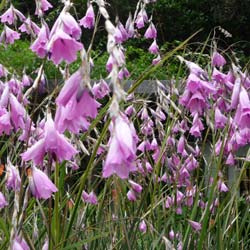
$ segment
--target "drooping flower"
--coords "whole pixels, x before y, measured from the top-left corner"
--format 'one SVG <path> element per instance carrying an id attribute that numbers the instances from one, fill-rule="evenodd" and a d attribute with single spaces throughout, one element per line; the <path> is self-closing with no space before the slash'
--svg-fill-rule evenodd
<path id="1" fill-rule="evenodd" d="M 202 230 L 201 229 L 201 224 L 197 222 L 192 220 L 188 220 L 189 223 L 193 230 L 198 231 Z"/>
<path id="2" fill-rule="evenodd" d="M 85 16 L 81 19 L 79 21 L 80 25 L 84 27 L 85 28 L 92 29 L 94 27 L 95 23 L 95 15 L 94 10 L 92 4 L 90 4 L 86 12 Z"/>
<path id="3" fill-rule="evenodd" d="M 37 168 L 33 165 L 32 167 L 27 170 L 27 174 L 29 179 L 29 187 L 31 191 L 33 196 L 38 199 L 47 199 L 51 197 L 53 193 L 58 191 L 57 187 L 55 186 L 45 173 Z"/>
<path id="4" fill-rule="evenodd" d="M 11 112 L 10 110 L 11 119 L 13 123 L 15 130 L 17 130 L 19 128 L 24 128 L 25 126 L 25 120 L 28 118 L 26 113 L 25 109 L 21 103 L 19 103 L 15 96 L 12 94 L 10 94 L 10 102 Z"/>
<path id="5" fill-rule="evenodd" d="M 142 8 L 138 14 L 135 21 L 136 27 L 139 29 L 143 28 L 145 26 L 145 22 L 148 22 L 148 17 L 146 12 L 144 8 Z"/>
<path id="6" fill-rule="evenodd" d="M 13 166 L 11 162 L 9 161 L 7 165 L 6 164 L 6 169 L 7 173 L 6 174 L 6 185 L 8 189 L 19 190 L 20 190 L 21 181 L 18 169 L 16 168 L 18 167 Z"/>
<path id="7" fill-rule="evenodd" d="M 36 0 L 36 6 L 35 15 L 42 16 L 44 12 L 53 7 L 50 2 L 49 2 L 46 0 Z"/>
<path id="8" fill-rule="evenodd" d="M 139 229 L 142 233 L 146 233 L 147 229 L 147 226 L 144 220 L 142 220 L 139 225 Z"/>
<path id="9" fill-rule="evenodd" d="M 3 132 L 4 133 L 8 135 L 10 134 L 13 128 L 11 123 L 11 119 L 10 114 L 5 108 L 0 108 L 0 136 Z"/>
<path id="10" fill-rule="evenodd" d="M 16 236 L 13 241 L 12 245 L 11 250 L 30 250 L 30 249 L 27 243 L 22 237 L 18 236 Z"/>
<path id="11" fill-rule="evenodd" d="M 37 24 L 32 21 L 31 20 L 29 16 L 18 29 L 22 32 L 24 32 L 28 34 L 31 34 L 38 35 L 40 31 L 40 29 L 37 25 Z"/>
<path id="12" fill-rule="evenodd" d="M 88 194 L 87 192 L 83 191 L 82 196 L 83 201 L 84 201 L 91 204 L 96 205 L 98 202 L 96 194 L 92 191 Z"/>
<path id="13" fill-rule="evenodd" d="M 158 54 L 159 52 L 159 48 L 156 42 L 156 41 L 155 39 L 151 45 L 150 45 L 149 49 L 148 49 L 150 53 L 154 54 Z"/>
<path id="14" fill-rule="evenodd" d="M 137 200 L 137 196 L 134 190 L 129 190 L 127 193 L 127 197 L 129 201 L 133 201 L 132 202 Z"/>
<path id="15" fill-rule="evenodd" d="M 43 58 L 46 56 L 47 52 L 47 44 L 49 36 L 49 32 L 48 27 L 47 27 L 44 25 L 43 24 L 40 30 L 37 38 L 30 47 L 30 49 L 40 57 Z"/>
<path id="16" fill-rule="evenodd" d="M 93 97 L 91 91 L 87 87 L 83 86 L 84 82 L 83 81 L 83 74 L 81 69 L 80 69 L 74 73 L 65 83 L 65 84 L 56 100 L 58 106 L 57 108 L 55 121 L 57 129 L 61 132 L 63 132 L 67 129 L 77 134 L 80 130 L 86 130 L 89 125 L 89 118 L 95 118 L 97 114 L 97 110 L 100 105 Z"/>
<path id="17" fill-rule="evenodd" d="M 5 198 L 2 192 L 0 190 L 0 209 L 1 209 L 6 206 L 8 205 L 8 203 Z"/>
<path id="18" fill-rule="evenodd" d="M 54 122 L 50 114 L 48 114 L 47 120 L 45 124 L 44 132 L 44 136 L 26 151 L 22 154 L 22 159 L 25 161 L 33 160 L 35 164 L 41 164 L 43 163 L 43 159 L 46 153 L 47 153 L 52 157 L 56 157 L 56 158 L 60 163 L 64 160 L 70 160 L 77 152 L 78 151 L 74 148 L 63 134 L 61 134 L 56 130 Z"/>
<path id="19" fill-rule="evenodd" d="M 93 86 L 92 91 L 95 97 L 99 99 L 101 99 L 110 93 L 110 89 L 108 84 L 107 84 L 105 80 L 102 79 L 99 83 L 95 83 Z"/>
<path id="20" fill-rule="evenodd" d="M 145 38 L 150 39 L 156 39 L 157 37 L 157 31 L 154 24 L 152 23 L 151 23 L 146 31 L 144 35 Z"/>
<path id="21" fill-rule="evenodd" d="M 131 180 L 129 180 L 129 182 L 134 192 L 135 191 L 137 193 L 141 193 L 143 188 L 142 187 L 141 185 Z"/>
<path id="22" fill-rule="evenodd" d="M 128 178 L 130 172 L 136 171 L 135 161 L 136 157 L 136 134 L 133 126 L 129 122 L 124 115 L 118 115 L 113 121 L 111 132 L 111 136 L 108 153 L 103 167 L 103 177 L 106 178 L 113 174 L 117 174 L 120 178 L 124 179 Z"/>
<path id="23" fill-rule="evenodd" d="M 216 51 L 215 51 L 212 56 L 212 65 L 215 66 L 220 67 L 225 65 L 226 64 L 226 60 L 225 59 L 221 54 Z"/>
<path id="24" fill-rule="evenodd" d="M 22 21 L 26 20 L 25 19 L 25 17 L 19 10 L 15 9 L 13 5 L 11 4 L 8 10 L 0 16 L 0 18 L 2 23 L 8 23 L 10 25 L 17 21 L 17 17 L 18 18 Z"/>
<path id="25" fill-rule="evenodd" d="M 135 32 L 134 29 L 134 24 L 131 13 L 130 13 L 125 25 L 126 30 L 129 38 L 132 38 L 133 37 Z"/>
<path id="26" fill-rule="evenodd" d="M 0 44 L 2 43 L 7 45 L 8 44 L 13 44 L 15 40 L 21 39 L 20 38 L 20 34 L 17 32 L 11 29 L 6 25 L 5 25 L 3 30 L 0 36 Z"/>
<path id="27" fill-rule="evenodd" d="M 59 17 L 61 21 L 63 26 L 63 30 L 64 32 L 72 37 L 77 40 L 80 39 L 81 33 L 81 29 L 79 25 L 72 15 L 70 13 L 66 12 L 67 13 L 62 12 Z M 53 29 L 52 27 L 52 31 L 53 33 Z"/>
<path id="28" fill-rule="evenodd" d="M 49 52 L 51 60 L 57 65 L 61 63 L 64 59 L 67 63 L 71 63 L 77 59 L 77 51 L 81 50 L 84 46 L 79 42 L 78 42 L 73 38 L 62 30 L 58 29 L 54 35 L 53 35 L 49 44 L 48 47 Z"/>

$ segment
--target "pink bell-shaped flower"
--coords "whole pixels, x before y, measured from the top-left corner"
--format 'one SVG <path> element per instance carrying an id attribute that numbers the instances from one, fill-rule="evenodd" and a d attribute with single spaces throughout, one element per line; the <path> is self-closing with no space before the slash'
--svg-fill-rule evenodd
<path id="1" fill-rule="evenodd" d="M 51 39 L 49 49 L 49 54 L 51 59 L 56 65 L 60 64 L 63 60 L 67 62 L 67 63 L 71 63 L 77 59 L 77 51 L 83 49 L 83 45 L 79 42 L 78 42 L 73 38 L 62 30 L 58 29 Z"/>
<path id="2" fill-rule="evenodd" d="M 3 30 L 0 36 L 0 45 L 1 43 L 6 45 L 9 44 L 13 44 L 15 40 L 21 39 L 20 38 L 20 34 L 17 32 L 11 29 L 6 25 L 5 25 Z"/>
<path id="3" fill-rule="evenodd" d="M 15 9 L 13 5 L 11 5 L 9 9 L 4 13 L 3 13 L 0 17 L 2 23 L 8 23 L 10 25 L 17 21 L 17 17 L 18 18 L 22 21 L 26 20 L 25 19 L 25 17 L 19 10 Z"/>
<path id="4" fill-rule="evenodd" d="M 70 160 L 77 152 L 78 151 L 74 148 L 63 134 L 61 134 L 56 130 L 54 122 L 50 114 L 48 114 L 47 120 L 45 124 L 44 132 L 44 136 L 26 151 L 22 154 L 22 158 L 24 161 L 33 160 L 35 164 L 41 164 L 43 163 L 43 159 L 46 153 L 50 154 L 50 156 L 55 157 L 60 163 L 64 160 Z"/>
<path id="5" fill-rule="evenodd" d="M 58 191 L 57 187 L 55 186 L 45 173 L 34 166 L 30 167 L 32 168 L 27 169 L 27 173 L 29 180 L 29 187 L 31 191 L 33 196 L 38 199 L 47 199 L 51 197 L 53 193 Z"/>
<path id="6" fill-rule="evenodd" d="M 122 115 L 118 115 L 113 122 L 113 127 L 111 132 L 111 136 L 108 153 L 103 167 L 103 177 L 106 178 L 113 174 L 117 174 L 120 178 L 124 179 L 128 178 L 130 172 L 136 171 L 135 163 L 136 155 L 136 136 L 135 131 L 133 127 L 129 122 L 126 117 Z"/>
<path id="7" fill-rule="evenodd" d="M 82 19 L 79 20 L 80 25 L 84 27 L 85 28 L 92 29 L 94 27 L 95 23 L 95 15 L 94 10 L 92 4 L 90 4 L 85 15 Z"/>

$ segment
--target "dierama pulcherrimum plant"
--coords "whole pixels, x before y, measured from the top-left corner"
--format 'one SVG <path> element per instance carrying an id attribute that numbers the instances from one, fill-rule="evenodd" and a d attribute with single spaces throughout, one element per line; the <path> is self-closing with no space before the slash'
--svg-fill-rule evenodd
<path id="1" fill-rule="evenodd" d="M 0 17 L 2 25 L 0 43 L 5 47 L 24 37 L 20 32 L 25 33 L 31 38 L 30 50 L 40 59 L 40 67 L 31 74 L 18 75 L 0 63 L 0 133 L 1 137 L 0 194 L 0 241 L 1 249 L 17 250 L 88 249 L 238 249 L 249 249 L 249 194 L 241 195 L 239 188 L 249 162 L 249 153 L 244 150 L 250 143 L 250 101 L 249 97 L 250 79 L 248 72 L 233 63 L 212 43 L 211 56 L 205 55 L 202 66 L 183 53 L 174 62 L 180 69 L 166 85 L 153 77 L 152 86 L 155 95 L 150 98 L 136 92 L 136 88 L 156 70 L 187 44 L 189 38 L 175 49 L 163 56 L 157 42 L 157 25 L 150 10 L 156 0 L 139 0 L 133 14 L 129 12 L 126 24 L 117 18 L 115 22 L 108 11 L 109 3 L 102 0 L 92 0 L 82 7 L 85 15 L 78 20 L 73 1 L 64 0 L 58 8 L 58 15 L 51 26 L 46 21 L 45 14 L 52 9 L 54 4 L 46 0 L 36 0 L 35 14 L 40 22 L 35 23 L 32 16 L 25 16 L 10 3 Z M 147 51 L 155 57 L 148 71 L 143 74 L 128 91 L 123 87 L 131 75 L 126 64 L 126 41 L 143 37 L 151 44 Z M 93 83 L 91 75 L 95 62 L 91 57 L 95 35 L 100 25 L 104 25 L 107 37 L 107 49 L 108 59 L 106 63 L 107 76 Z M 60 69 L 63 84 L 51 89 L 45 98 L 40 93 L 46 82 L 46 69 L 48 61 Z M 81 37 L 87 28 L 93 32 L 91 43 L 87 44 Z M 234 173 L 235 178 L 228 179 L 227 172 Z M 186 67 L 188 74 L 179 75 Z M 78 69 L 71 64 L 78 60 Z M 237 178 L 238 166 L 241 172 Z"/>

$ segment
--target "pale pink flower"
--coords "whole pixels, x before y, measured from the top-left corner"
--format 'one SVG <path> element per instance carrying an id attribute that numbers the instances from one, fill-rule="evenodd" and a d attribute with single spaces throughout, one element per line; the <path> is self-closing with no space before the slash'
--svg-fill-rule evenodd
<path id="1" fill-rule="evenodd" d="M 137 193 L 141 193 L 143 189 L 141 185 L 131 180 L 129 180 L 129 182 L 134 192 L 135 191 Z"/>
<path id="2" fill-rule="evenodd" d="M 3 30 L 0 36 L 0 44 L 2 43 L 7 45 L 8 44 L 13 44 L 15 40 L 21 39 L 20 38 L 20 34 L 17 32 L 11 29 L 6 25 L 5 25 Z"/>
<path id="3" fill-rule="evenodd" d="M 80 25 L 84 27 L 85 28 L 92 29 L 94 27 L 95 23 L 95 15 L 94 10 L 92 4 L 90 4 L 86 12 L 85 16 L 81 19 L 79 21 Z"/>
<path id="4" fill-rule="evenodd" d="M 158 54 L 159 52 L 159 48 L 156 42 L 156 41 L 155 39 L 151 45 L 150 45 L 149 49 L 148 49 L 151 54 Z"/>
<path id="5" fill-rule="evenodd" d="M 122 80 L 129 77 L 130 75 L 130 74 L 127 68 L 125 67 L 123 67 L 118 73 L 118 77 L 121 81 Z"/>
<path id="6" fill-rule="evenodd" d="M 11 4 L 8 10 L 0 16 L 1 22 L 3 23 L 7 23 L 11 25 L 12 24 L 17 21 L 17 17 L 18 18 L 22 21 L 26 20 L 25 19 L 25 17 L 19 10 L 15 9 L 13 5 Z"/>
<path id="7" fill-rule="evenodd" d="M 92 91 L 95 97 L 99 99 L 102 99 L 103 98 L 110 93 L 110 89 L 108 84 L 107 84 L 105 80 L 102 79 L 99 83 L 95 83 L 93 86 Z"/>
<path id="8" fill-rule="evenodd" d="M 108 153 L 103 167 L 103 177 L 106 178 L 113 174 L 117 174 L 120 178 L 124 179 L 128 178 L 130 172 L 136 171 L 135 161 L 136 157 L 136 133 L 132 124 L 122 115 L 118 115 L 113 121 L 113 127 L 111 132 L 111 136 Z"/>
<path id="9" fill-rule="evenodd" d="M 24 32 L 28 34 L 31 34 L 38 35 L 40 31 L 40 28 L 32 21 L 31 20 L 29 16 L 18 29 L 22 32 Z"/>
<path id="10" fill-rule="evenodd" d="M 216 130 L 218 128 L 224 128 L 228 120 L 226 116 L 222 114 L 218 107 L 216 107 L 215 110 L 215 126 Z"/>
<path id="11" fill-rule="evenodd" d="M 43 25 L 42 26 L 40 30 L 37 38 L 30 47 L 31 50 L 36 53 L 39 57 L 44 58 L 46 56 L 47 52 L 47 44 L 49 36 L 49 31 L 47 26 Z"/>
<path id="12" fill-rule="evenodd" d="M 201 228 L 201 224 L 197 222 L 192 220 L 188 220 L 189 224 L 191 225 L 192 229 L 196 231 L 200 231 L 202 227 Z"/>
<path id="13" fill-rule="evenodd" d="M 147 226 L 144 220 L 142 220 L 139 225 L 139 229 L 142 233 L 146 233 L 147 229 Z"/>
<path id="14" fill-rule="evenodd" d="M 79 25 L 72 15 L 70 13 L 66 12 L 67 13 L 61 13 L 60 15 L 60 19 L 62 23 L 64 32 L 72 37 L 77 40 L 80 39 L 81 35 L 81 29 Z"/>
<path id="15" fill-rule="evenodd" d="M 222 179 L 218 179 L 220 180 L 218 181 L 217 185 L 219 192 L 228 192 L 229 190 L 225 183 L 225 181 L 224 183 Z"/>
<path id="16" fill-rule="evenodd" d="M 127 197 L 129 201 L 136 201 L 137 200 L 137 196 L 135 192 L 133 191 L 135 190 L 129 190 L 127 193 Z"/>
<path id="17" fill-rule="evenodd" d="M 29 246 L 28 245 L 25 240 L 21 237 L 20 236 L 16 236 L 13 241 L 11 250 L 30 250 Z"/>
<path id="18" fill-rule="evenodd" d="M 45 124 L 44 133 L 43 137 L 32 146 L 25 152 L 22 154 L 22 158 L 24 161 L 33 160 L 35 164 L 41 164 L 43 163 L 43 159 L 46 153 L 50 154 L 50 156 L 55 157 L 60 163 L 64 160 L 70 160 L 77 152 L 77 151 L 70 143 L 66 137 L 62 134 L 61 134 L 56 130 L 54 122 L 50 114 L 48 114 L 48 116 L 47 120 Z"/>
<path id="19" fill-rule="evenodd" d="M 0 108 L 0 135 L 4 133 L 8 135 L 10 135 L 11 131 L 12 131 L 13 127 L 11 123 L 11 117 L 9 112 L 4 108 L 5 109 Z"/>
<path id="20" fill-rule="evenodd" d="M 91 91 L 86 88 L 88 87 L 83 86 L 83 79 L 82 70 L 80 69 L 74 73 L 65 83 L 65 84 L 56 100 L 57 106 L 56 117 L 55 119 L 56 123 L 56 127 L 60 132 L 64 132 L 66 128 L 75 133 L 78 133 L 80 129 L 86 130 L 89 125 L 89 118 L 96 118 L 98 108 L 100 105 L 93 97 Z"/>
<path id="21" fill-rule="evenodd" d="M 156 39 L 157 37 L 157 31 L 154 24 L 152 23 L 151 23 L 146 31 L 144 35 L 145 38 L 150 39 Z"/>
<path id="22" fill-rule="evenodd" d="M 144 8 L 142 8 L 138 14 L 135 21 L 136 27 L 139 29 L 143 28 L 145 26 L 145 22 L 148 22 L 148 17 L 146 12 Z"/>
<path id="23" fill-rule="evenodd" d="M 29 187 L 31 191 L 33 196 L 38 199 L 47 199 L 51 197 L 53 193 L 58 191 L 57 187 L 55 186 L 45 173 L 37 168 L 33 165 L 32 167 L 27 170 L 27 173 L 29 181 Z"/>
<path id="24" fill-rule="evenodd" d="M 0 209 L 1 209 L 6 206 L 8 205 L 8 203 L 5 198 L 2 192 L 0 192 Z"/>
<path id="25" fill-rule="evenodd" d="M 134 35 L 134 31 L 135 33 L 134 28 L 134 24 L 131 13 L 130 13 L 128 18 L 126 22 L 125 29 L 126 27 L 126 31 L 127 33 L 129 38 L 132 38 Z"/>
<path id="26" fill-rule="evenodd" d="M 18 128 L 22 128 L 22 130 L 25 126 L 25 120 L 27 119 L 27 115 L 25 109 L 21 103 L 19 103 L 15 96 L 12 94 L 10 94 L 10 111 L 11 119 L 15 129 L 16 131 Z"/>
<path id="27" fill-rule="evenodd" d="M 84 46 L 79 42 L 78 42 L 73 38 L 62 30 L 58 29 L 51 39 L 50 44 L 49 52 L 51 60 L 57 65 L 61 63 L 64 59 L 67 63 L 71 63 L 77 59 L 77 51 L 81 50 Z"/>
<path id="28" fill-rule="evenodd" d="M 47 0 L 36 0 L 36 6 L 35 15 L 42 16 L 44 12 L 53 7 Z"/>
<path id="29" fill-rule="evenodd" d="M 8 189 L 19 190 L 20 190 L 21 180 L 18 169 L 17 167 L 13 166 L 11 162 L 8 162 L 6 165 L 6 185 Z"/>
<path id="30" fill-rule="evenodd" d="M 226 64 L 226 60 L 225 59 L 221 54 L 216 51 L 215 51 L 212 56 L 212 66 L 215 66 L 220 67 L 225 65 Z"/>
<path id="31" fill-rule="evenodd" d="M 96 205 L 98 202 L 96 194 L 92 191 L 88 194 L 87 192 L 83 191 L 82 193 L 82 197 L 83 201 L 84 201 L 91 204 Z"/>
<path id="32" fill-rule="evenodd" d="M 159 53 L 157 56 L 157 57 L 152 60 L 152 64 L 155 65 L 156 65 L 161 61 L 161 57 Z"/>

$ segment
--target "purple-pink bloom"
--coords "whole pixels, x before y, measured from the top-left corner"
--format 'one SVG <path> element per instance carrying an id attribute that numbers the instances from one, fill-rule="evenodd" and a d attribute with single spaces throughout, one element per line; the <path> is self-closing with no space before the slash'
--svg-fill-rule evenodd
<path id="1" fill-rule="evenodd" d="M 50 44 L 49 49 L 49 54 L 51 59 L 56 65 L 60 64 L 63 60 L 67 62 L 67 63 L 71 63 L 77 59 L 77 51 L 83 49 L 83 45 L 79 42 L 78 42 L 73 38 L 62 30 L 58 29 L 55 34 L 51 37 L 51 41 L 48 43 Z"/>
<path id="2" fill-rule="evenodd" d="M 0 190 L 0 209 L 1 209 L 6 206 L 8 205 L 8 203 L 5 198 L 2 192 Z"/>
<path id="3" fill-rule="evenodd" d="M 200 231 L 201 229 L 201 224 L 197 222 L 192 220 L 188 220 L 188 221 L 192 228 L 196 231 Z"/>
<path id="4" fill-rule="evenodd" d="M 21 103 L 19 103 L 15 96 L 12 94 L 10 94 L 10 110 L 11 119 L 15 129 L 16 130 L 19 128 L 24 128 L 25 126 L 25 120 L 27 115 L 25 109 Z"/>
<path id="5" fill-rule="evenodd" d="M 5 108 L 0 108 L 0 136 L 3 132 L 4 133 L 8 135 L 10 134 L 13 128 L 11 123 L 11 119 L 10 114 Z"/>
<path id="6" fill-rule="evenodd" d="M 60 19 L 62 23 L 64 32 L 72 37 L 77 40 L 80 39 L 81 33 L 81 29 L 79 25 L 72 15 L 70 13 L 66 12 L 67 13 L 62 12 L 60 15 Z"/>
<path id="7" fill-rule="evenodd" d="M 96 205 L 98 202 L 97 197 L 93 191 L 92 191 L 88 194 L 87 192 L 83 191 L 82 193 L 82 197 L 83 201 L 84 201 L 91 204 Z"/>
<path id="8" fill-rule="evenodd" d="M 157 56 L 157 57 L 152 60 L 152 64 L 155 65 L 156 65 L 161 61 L 161 57 L 159 53 Z"/>
<path id="9" fill-rule="evenodd" d="M 22 32 L 24 32 L 28 34 L 31 34 L 38 35 L 40 31 L 40 28 L 32 21 L 31 20 L 29 16 L 18 29 Z"/>
<path id="10" fill-rule="evenodd" d="M 139 225 L 139 229 L 142 233 L 146 233 L 147 229 L 147 226 L 144 220 L 142 220 Z"/>
<path id="11" fill-rule="evenodd" d="M 142 187 L 141 185 L 131 180 L 129 180 L 129 182 L 134 192 L 135 191 L 137 193 L 141 193 L 143 188 Z"/>
<path id="12" fill-rule="evenodd" d="M 224 183 L 222 179 L 219 179 L 218 184 L 217 184 L 219 192 L 228 192 L 229 190 L 225 183 Z"/>
<path id="13" fill-rule="evenodd" d="M 20 190 L 21 181 L 18 169 L 17 167 L 13 166 L 11 162 L 7 162 L 9 163 L 6 166 L 6 185 L 8 189 L 19 190 Z"/>
<path id="14" fill-rule="evenodd" d="M 33 165 L 31 168 L 27 169 L 27 173 L 29 181 L 29 187 L 31 191 L 33 196 L 38 199 L 47 199 L 51 197 L 53 193 L 58 191 L 57 187 L 55 186 L 45 173 L 37 168 Z"/>
<path id="15" fill-rule="evenodd" d="M 129 122 L 125 116 L 121 114 L 114 118 L 112 126 L 110 143 L 109 144 L 109 148 L 108 152 L 103 168 L 103 177 L 106 178 L 113 174 L 117 174 L 120 178 L 125 179 L 129 177 L 130 172 L 136 171 L 135 161 L 136 157 L 136 133 L 132 123 Z"/>
<path id="16" fill-rule="evenodd" d="M 226 60 L 225 59 L 221 54 L 216 51 L 215 51 L 212 56 L 212 66 L 215 66 L 220 67 L 225 65 L 226 64 Z"/>
<path id="17" fill-rule="evenodd" d="M 148 17 L 146 12 L 144 8 L 142 8 L 138 14 L 135 21 L 136 27 L 139 29 L 143 28 L 145 26 L 145 22 L 148 22 Z"/>
<path id="18" fill-rule="evenodd" d="M 13 241 L 11 250 L 30 250 L 29 246 L 28 245 L 25 240 L 21 237 L 20 236 L 16 236 Z"/>
<path id="19" fill-rule="evenodd" d="M 197 113 L 200 115 L 202 115 L 204 110 L 208 107 L 208 105 L 203 95 L 198 91 L 195 94 L 191 95 L 191 96 L 186 106 L 189 110 L 193 116 Z"/>
<path id="20" fill-rule="evenodd" d="M 130 13 L 125 25 L 126 30 L 129 38 L 132 38 L 134 35 L 134 24 L 131 13 Z"/>
<path id="21" fill-rule="evenodd" d="M 60 163 L 64 160 L 70 160 L 77 152 L 77 151 L 70 143 L 66 137 L 62 134 L 61 134 L 56 130 L 54 122 L 50 114 L 48 114 L 48 116 L 47 120 L 45 124 L 44 132 L 44 136 L 27 150 L 22 154 L 22 158 L 24 161 L 33 160 L 35 164 L 41 164 L 43 163 L 43 159 L 46 153 L 47 153 L 52 157 L 56 157 L 56 158 Z"/>
<path id="22" fill-rule="evenodd" d="M 159 48 L 156 42 L 156 41 L 155 39 L 151 45 L 150 45 L 149 49 L 148 49 L 151 54 L 158 54 L 159 52 Z"/>
<path id="23" fill-rule="evenodd" d="M 20 38 L 20 34 L 17 32 L 11 29 L 6 25 L 5 25 L 3 30 L 0 36 L 0 43 L 7 44 L 5 45 L 9 44 L 13 44 L 15 40 L 21 39 Z"/>
<path id="24" fill-rule="evenodd" d="M 42 16 L 44 12 L 48 10 L 48 9 L 54 7 L 46 0 L 36 0 L 36 6 L 35 15 Z"/>
<path id="25" fill-rule="evenodd" d="M 80 25 L 84 27 L 85 28 L 86 28 L 90 29 L 94 27 L 95 23 L 95 15 L 94 10 L 92 4 L 90 4 L 86 12 L 85 16 L 81 19 L 79 21 Z"/>
<path id="26" fill-rule="evenodd" d="M 215 127 L 216 129 L 220 128 L 224 128 L 228 120 L 226 116 L 222 114 L 219 108 L 217 106 L 215 109 Z"/>
<path id="27" fill-rule="evenodd" d="M 98 108 L 100 105 L 93 97 L 91 91 L 86 88 L 88 87 L 83 87 L 83 74 L 81 69 L 80 69 L 74 73 L 65 83 L 65 84 L 56 100 L 57 105 L 56 118 L 55 117 L 56 124 L 56 128 L 60 131 L 58 132 L 63 132 L 67 129 L 75 133 L 78 133 L 80 129 L 86 130 L 89 125 L 89 118 L 96 118 Z"/>
<path id="28" fill-rule="evenodd" d="M 150 24 L 144 35 L 145 38 L 150 39 L 156 39 L 157 37 L 157 31 L 154 24 L 152 23 L 150 23 Z"/>
<path id="29" fill-rule="evenodd" d="M 25 16 L 18 10 L 14 8 L 15 7 L 11 4 L 8 10 L 0 16 L 1 22 L 3 23 L 7 23 L 11 25 L 12 24 L 17 21 L 17 17 L 22 21 L 26 20 L 25 19 Z"/>
<path id="30" fill-rule="evenodd" d="M 105 80 L 102 79 L 99 83 L 95 83 L 93 86 L 92 91 L 95 97 L 99 99 L 101 99 L 110 93 L 110 89 L 108 84 L 107 84 Z"/>
<path id="31" fill-rule="evenodd" d="M 137 196 L 134 190 L 129 190 L 127 193 L 127 197 L 129 201 L 136 201 L 137 200 Z"/>
<path id="32" fill-rule="evenodd" d="M 43 58 L 46 56 L 47 52 L 47 48 L 46 48 L 49 36 L 49 31 L 47 26 L 43 25 L 42 26 L 40 30 L 37 38 L 30 47 L 30 49 L 40 57 Z"/>

